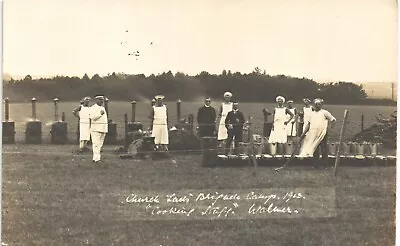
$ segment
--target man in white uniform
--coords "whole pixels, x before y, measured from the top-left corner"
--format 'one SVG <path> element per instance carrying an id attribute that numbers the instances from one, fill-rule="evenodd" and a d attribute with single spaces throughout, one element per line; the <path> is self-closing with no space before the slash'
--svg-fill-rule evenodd
<path id="1" fill-rule="evenodd" d="M 96 104 L 90 107 L 91 130 L 92 143 L 93 147 L 93 162 L 97 163 L 100 162 L 101 154 L 100 156 L 101 149 L 103 145 L 105 137 L 108 131 L 108 120 L 106 111 L 104 107 L 104 96 L 96 96 Z"/>
<path id="2" fill-rule="evenodd" d="M 163 102 L 164 96 L 160 95 L 159 95 L 155 97 L 156 101 L 156 103 L 152 108 L 151 117 L 152 123 L 152 137 L 154 137 L 154 142 L 156 146 L 157 150 L 160 149 L 165 151 L 169 150 L 168 149 L 167 145 L 169 144 L 168 125 L 168 117 L 167 108 L 165 104 Z"/>
<path id="3" fill-rule="evenodd" d="M 89 108 L 90 97 L 86 97 L 82 100 L 82 104 L 78 107 L 73 110 L 73 115 L 79 119 L 79 135 L 80 133 L 79 140 L 79 152 L 83 152 L 83 151 L 87 150 L 87 144 L 90 139 L 90 106 Z"/>
<path id="4" fill-rule="evenodd" d="M 324 163 L 327 164 L 328 160 L 327 141 L 327 133 L 328 123 L 331 122 L 331 129 L 336 121 L 335 117 L 333 117 L 331 113 L 324 109 L 322 109 L 323 99 L 314 99 L 315 111 L 310 112 L 310 121 L 307 125 L 304 132 L 303 131 L 302 138 L 305 135 L 304 141 L 300 151 L 300 157 L 310 157 L 319 158 L 320 154 L 318 149 L 320 149 Z"/>
<path id="5" fill-rule="evenodd" d="M 220 141 L 220 146 L 222 146 L 224 141 L 228 138 L 228 133 L 227 129 L 225 125 L 225 120 L 229 112 L 233 110 L 233 102 L 231 102 L 232 97 L 232 93 L 230 92 L 225 92 L 224 95 L 224 101 L 221 106 L 220 109 L 219 113 L 220 119 L 218 130 L 218 135 L 217 140 Z"/>

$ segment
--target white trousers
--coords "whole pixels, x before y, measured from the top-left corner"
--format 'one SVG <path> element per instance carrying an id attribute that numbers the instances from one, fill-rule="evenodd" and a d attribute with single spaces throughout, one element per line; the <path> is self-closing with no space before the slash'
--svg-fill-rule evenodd
<path id="1" fill-rule="evenodd" d="M 91 133 L 92 141 L 93 157 L 93 161 L 99 161 L 101 157 L 100 152 L 103 145 L 106 134 L 105 132 L 96 132 L 92 131 Z"/>

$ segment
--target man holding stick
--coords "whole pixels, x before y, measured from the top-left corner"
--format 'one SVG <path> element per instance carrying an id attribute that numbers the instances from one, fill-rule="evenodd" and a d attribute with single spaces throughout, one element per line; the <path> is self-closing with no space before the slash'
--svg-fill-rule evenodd
<path id="1" fill-rule="evenodd" d="M 333 128 L 336 121 L 335 117 L 331 113 L 324 109 L 322 110 L 323 100 L 318 98 L 314 100 L 315 110 L 310 113 L 309 121 L 302 135 L 304 137 L 304 141 L 301 147 L 300 152 L 300 157 L 314 157 L 314 163 L 320 156 L 319 149 L 322 155 L 322 160 L 326 166 L 328 162 L 327 137 L 327 130 L 329 122 L 331 122 L 331 128 Z"/>

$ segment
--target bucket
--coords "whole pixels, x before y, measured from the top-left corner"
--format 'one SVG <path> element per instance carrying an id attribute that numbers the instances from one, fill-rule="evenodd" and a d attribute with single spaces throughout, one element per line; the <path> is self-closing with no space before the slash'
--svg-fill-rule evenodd
<path id="1" fill-rule="evenodd" d="M 248 150 L 249 148 L 248 143 L 240 142 L 238 148 L 238 154 L 241 155 L 248 155 Z"/>
<path id="2" fill-rule="evenodd" d="M 348 143 L 350 147 L 350 154 L 355 155 L 359 154 L 358 153 L 358 147 L 356 142 L 350 142 Z"/>
<path id="3" fill-rule="evenodd" d="M 337 151 L 338 145 L 338 143 L 334 142 L 329 142 L 328 145 L 328 155 L 332 155 L 335 156 Z"/>
<path id="4" fill-rule="evenodd" d="M 365 142 L 363 143 L 362 143 L 364 151 L 364 155 L 368 155 L 367 156 L 371 155 L 371 146 L 370 148 L 371 143 L 369 142 Z"/>
<path id="5" fill-rule="evenodd" d="M 356 144 L 357 148 L 357 150 L 356 148 L 357 152 L 356 154 L 359 155 L 364 155 L 364 151 L 365 153 L 364 148 L 364 144 L 362 143 L 358 143 Z"/>
<path id="6" fill-rule="evenodd" d="M 255 150 L 255 154 L 257 155 L 261 155 L 263 154 L 264 146 L 262 143 L 256 143 L 254 144 Z"/>
<path id="7" fill-rule="evenodd" d="M 346 142 L 345 142 L 343 143 L 342 144 L 342 153 L 345 155 L 349 155 L 351 152 L 351 148 L 350 150 L 351 146 L 350 143 Z"/>
<path id="8" fill-rule="evenodd" d="M 379 143 L 369 143 L 369 147 L 370 153 L 373 157 L 374 156 L 381 154 L 381 145 L 383 144 Z"/>
<path id="9" fill-rule="evenodd" d="M 288 155 L 292 155 L 292 154 L 294 150 L 295 143 L 293 142 L 287 142 L 285 145 L 285 154 Z"/>
<path id="10" fill-rule="evenodd" d="M 272 155 L 273 156 L 277 154 L 277 144 L 275 143 L 269 143 L 268 145 L 269 149 L 268 154 Z"/>

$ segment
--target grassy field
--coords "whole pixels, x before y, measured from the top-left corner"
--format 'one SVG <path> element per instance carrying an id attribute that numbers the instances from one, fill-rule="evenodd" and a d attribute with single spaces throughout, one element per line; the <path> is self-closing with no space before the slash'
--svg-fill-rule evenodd
<path id="1" fill-rule="evenodd" d="M 76 156 L 71 153 L 77 146 L 33 145 L 3 145 L 3 167 L 2 236 L 3 242 L 9 245 L 185 245 L 366 245 L 394 245 L 395 225 L 394 219 L 395 205 L 395 167 L 341 167 L 336 179 L 332 179 L 332 168 L 324 169 L 313 169 L 309 167 L 292 167 L 277 174 L 269 167 L 259 167 L 257 177 L 252 177 L 252 167 L 230 167 L 204 168 L 200 167 L 200 155 L 184 155 L 174 156 L 176 163 L 169 160 L 155 161 L 121 160 L 110 152 L 112 147 L 106 146 L 103 155 L 103 163 L 96 167 L 91 161 L 91 154 Z M 101 215 L 116 210 L 114 201 L 105 202 L 100 200 L 109 189 L 133 190 L 141 190 L 149 192 L 162 191 L 177 191 L 183 189 L 206 189 L 213 190 L 227 188 L 243 189 L 252 188 L 302 188 L 332 187 L 336 192 L 336 216 L 331 218 L 266 219 L 244 220 L 130 221 L 120 217 L 104 220 Z"/>
<path id="2" fill-rule="evenodd" d="M 385 106 L 360 106 L 352 105 L 348 106 L 338 105 L 326 105 L 326 108 L 337 118 L 338 122 L 334 128 L 330 133 L 330 139 L 334 140 L 338 140 L 341 125 L 345 108 L 349 110 L 349 120 L 346 132 L 346 137 L 350 138 L 361 130 L 361 115 L 364 115 L 364 127 L 366 128 L 374 123 L 375 118 L 378 114 L 382 114 L 387 117 L 397 108 Z M 31 118 L 31 103 L 16 103 L 10 105 L 10 118 L 15 121 L 16 127 L 16 136 L 18 142 L 23 142 L 26 122 Z M 129 122 L 131 118 L 131 104 L 128 102 L 116 102 L 110 101 L 109 108 L 109 118 L 113 120 L 117 125 L 118 139 L 124 138 L 124 114 L 128 114 Z M 263 119 L 262 109 L 266 108 L 272 112 L 274 104 L 251 103 L 241 103 L 240 106 L 246 117 L 251 116 L 253 117 L 254 130 L 260 134 L 262 133 Z M 37 105 L 37 118 L 43 122 L 43 140 L 49 142 L 51 124 L 54 120 L 54 108 L 53 103 L 39 103 Z M 59 104 L 60 117 L 62 112 L 66 112 L 66 120 L 68 124 L 69 139 L 76 139 L 77 124 L 77 120 L 71 113 L 78 103 L 59 103 Z M 136 121 L 140 121 L 147 127 L 149 123 L 148 115 L 149 117 L 150 107 L 149 103 L 138 103 L 136 111 Z M 196 114 L 198 108 L 202 105 L 201 101 L 197 102 L 182 102 L 181 107 L 181 118 L 188 118 L 189 114 Z M 177 123 L 176 102 L 167 102 L 169 111 L 170 123 Z M 214 106 L 218 109 L 219 102 L 214 102 Z M 300 109 L 302 105 L 294 105 Z M 271 122 L 272 117 L 267 121 Z"/>

